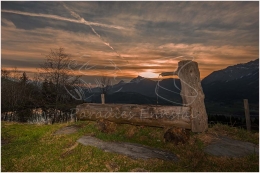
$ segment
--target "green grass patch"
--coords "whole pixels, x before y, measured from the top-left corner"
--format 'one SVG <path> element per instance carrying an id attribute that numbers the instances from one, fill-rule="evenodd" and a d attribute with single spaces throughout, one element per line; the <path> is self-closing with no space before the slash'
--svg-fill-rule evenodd
<path id="1" fill-rule="evenodd" d="M 163 129 L 157 128 L 127 125 L 126 124 L 116 125 L 114 132 L 104 133 L 99 131 L 95 122 L 80 122 L 68 124 L 40 125 L 35 125 L 14 123 L 2 122 L 1 133 L 2 140 L 1 161 L 1 165 L 2 171 L 15 172 L 32 172 L 36 172 L 40 171 L 49 172 L 83 172 L 110 171 L 109 164 L 115 167 L 114 171 L 122 171 L 127 172 L 139 167 L 148 171 L 163 172 L 190 171 L 188 172 L 199 171 L 259 171 L 259 159 L 258 155 L 251 155 L 239 158 L 224 158 L 207 155 L 203 150 L 207 143 L 211 134 L 224 134 L 237 139 L 258 144 L 258 133 L 254 134 L 241 129 L 237 129 L 222 125 L 216 125 L 209 129 L 207 133 L 199 134 L 192 134 L 188 143 L 176 145 L 173 143 L 163 143 Z M 132 142 L 170 151 L 176 154 L 180 158 L 178 162 L 160 160 L 158 159 L 147 159 L 149 160 L 139 159 L 135 160 L 123 155 L 105 152 L 95 147 L 81 145 L 76 143 L 77 139 L 84 135 L 93 135 L 105 141 Z M 81 127 L 77 133 L 65 135 L 54 135 L 54 131 L 69 125 L 75 125 Z"/>

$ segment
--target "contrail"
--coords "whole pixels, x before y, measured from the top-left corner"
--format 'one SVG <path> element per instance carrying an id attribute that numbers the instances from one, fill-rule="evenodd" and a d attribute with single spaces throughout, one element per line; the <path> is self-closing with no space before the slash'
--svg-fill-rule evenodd
<path id="1" fill-rule="evenodd" d="M 90 27 L 95 34 L 95 35 L 99 37 L 103 43 L 104 44 L 114 51 L 118 56 L 118 57 L 122 58 L 120 54 L 107 42 L 105 42 L 102 38 L 95 30 L 91 25 L 93 25 L 89 22 L 88 22 L 83 18 L 79 15 L 77 14 L 66 6 L 64 3 L 62 3 L 65 8 L 70 12 L 72 16 L 78 19 L 78 21 L 84 22 L 84 23 Z"/>
<path id="2" fill-rule="evenodd" d="M 69 18 L 62 17 L 60 16 L 47 14 L 37 13 L 32 13 L 19 11 L 11 10 L 1 10 L 1 12 L 8 13 L 24 15 L 26 16 L 39 17 L 47 18 L 59 20 L 66 21 L 74 23 L 79 23 L 84 24 L 89 26 L 90 25 L 104 27 L 108 28 L 112 28 L 120 30 L 126 30 L 126 28 L 120 26 L 110 25 L 99 23 L 87 21 L 83 19 L 84 20 L 77 20 Z M 73 16 L 76 17 L 76 13 L 72 12 L 74 13 Z M 79 17 L 81 16 L 77 16 L 77 18 Z"/>

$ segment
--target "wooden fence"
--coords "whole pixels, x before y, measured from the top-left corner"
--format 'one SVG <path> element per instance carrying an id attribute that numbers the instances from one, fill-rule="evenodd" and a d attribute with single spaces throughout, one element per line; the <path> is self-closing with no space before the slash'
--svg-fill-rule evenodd
<path id="1" fill-rule="evenodd" d="M 94 120 L 104 119 L 118 123 L 124 123 L 140 125 L 163 127 L 169 128 L 172 127 L 179 127 L 187 129 L 190 129 L 194 132 L 204 132 L 208 127 L 208 118 L 205 107 L 204 100 L 204 94 L 201 85 L 199 68 L 198 67 L 198 63 L 193 61 L 187 60 L 178 62 L 178 70 L 175 72 L 170 72 L 162 73 L 163 76 L 171 74 L 175 74 L 178 75 L 181 82 L 181 94 L 183 102 L 183 106 L 170 106 L 148 105 L 120 104 L 100 104 L 88 103 L 82 104 L 77 106 L 76 111 L 76 116 L 81 120 Z"/>

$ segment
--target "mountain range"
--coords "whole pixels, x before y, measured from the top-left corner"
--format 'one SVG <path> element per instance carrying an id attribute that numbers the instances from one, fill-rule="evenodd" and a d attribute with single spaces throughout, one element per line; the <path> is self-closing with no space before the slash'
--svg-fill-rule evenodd
<path id="1" fill-rule="evenodd" d="M 247 99 L 252 103 L 259 103 L 259 59 L 243 64 L 239 64 L 232 66 L 230 66 L 224 69 L 213 72 L 202 80 L 202 85 L 206 100 L 211 101 L 219 101 L 224 100 L 227 102 L 234 102 L 238 100 Z"/>
<path id="2" fill-rule="evenodd" d="M 205 97 L 206 106 L 212 107 L 212 103 L 216 109 L 216 107 L 226 107 L 222 105 L 232 105 L 239 103 L 240 108 L 244 98 L 248 99 L 251 104 L 259 105 L 259 59 L 247 63 L 230 66 L 224 69 L 213 72 L 202 80 L 201 82 Z M 174 105 L 182 105 L 182 100 L 180 94 L 181 85 L 179 79 L 170 78 L 159 81 L 155 81 L 139 76 L 126 83 L 121 81 L 110 88 L 106 98 L 106 103 L 120 103 L 151 104 Z M 100 92 L 99 88 L 93 88 L 91 93 L 85 92 L 86 96 L 89 97 L 86 101 L 100 103 Z M 156 91 L 159 95 L 157 97 Z"/>

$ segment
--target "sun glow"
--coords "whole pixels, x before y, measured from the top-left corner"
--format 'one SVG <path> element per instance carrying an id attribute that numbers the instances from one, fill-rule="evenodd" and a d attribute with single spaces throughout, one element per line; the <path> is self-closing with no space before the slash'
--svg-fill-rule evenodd
<path id="1" fill-rule="evenodd" d="M 157 78 L 158 76 L 159 75 L 155 73 L 150 70 L 143 72 L 140 73 L 140 76 L 147 78 Z"/>

